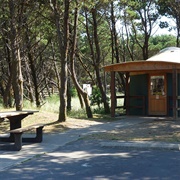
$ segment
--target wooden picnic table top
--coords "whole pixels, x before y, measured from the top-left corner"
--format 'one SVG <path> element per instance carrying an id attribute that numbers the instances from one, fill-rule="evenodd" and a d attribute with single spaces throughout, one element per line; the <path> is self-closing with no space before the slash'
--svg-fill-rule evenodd
<path id="1" fill-rule="evenodd" d="M 15 116 L 24 115 L 28 115 L 36 113 L 34 112 L 39 112 L 37 111 L 28 110 L 25 110 L 21 111 L 10 111 L 0 112 L 0 120 L 2 118 L 6 118 Z"/>

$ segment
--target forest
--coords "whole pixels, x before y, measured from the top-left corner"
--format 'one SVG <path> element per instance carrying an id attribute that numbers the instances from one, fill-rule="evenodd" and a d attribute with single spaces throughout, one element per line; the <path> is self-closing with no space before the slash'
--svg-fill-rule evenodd
<path id="1" fill-rule="evenodd" d="M 180 2 L 173 0 L 109 0 L 1 0 L 0 5 L 0 80 L 0 94 L 4 108 L 10 108 L 14 106 L 16 110 L 23 110 L 23 100 L 25 99 L 35 104 L 37 108 L 42 106 L 43 100 L 47 95 L 50 96 L 54 93 L 58 93 L 60 101 L 59 114 L 58 121 L 66 121 L 67 117 L 67 111 L 71 109 L 71 101 L 72 91 L 76 90 L 81 107 L 85 109 L 88 118 L 93 117 L 91 107 L 90 98 L 87 93 L 82 87 L 83 84 L 91 84 L 100 94 L 101 102 L 105 113 L 110 113 L 110 109 L 107 94 L 107 89 L 110 79 L 110 75 L 104 72 L 103 66 L 111 64 L 132 61 L 145 60 L 157 53 L 164 48 L 171 46 L 180 47 Z M 123 93 L 125 80 L 123 74 L 119 74 L 116 79 L 119 83 L 119 88 Z M 166 29 L 169 34 L 161 34 L 161 29 Z"/>

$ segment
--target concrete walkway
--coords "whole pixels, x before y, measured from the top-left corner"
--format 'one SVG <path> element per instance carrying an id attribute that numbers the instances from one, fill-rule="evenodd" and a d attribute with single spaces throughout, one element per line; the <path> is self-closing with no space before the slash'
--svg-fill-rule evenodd
<path id="1" fill-rule="evenodd" d="M 43 142 L 41 143 L 31 144 L 27 144 L 23 146 L 21 151 L 4 151 L 0 150 L 0 171 L 4 170 L 10 167 L 28 160 L 32 158 L 43 154 L 52 152 L 58 148 L 58 147 L 63 146 L 68 143 L 71 142 L 78 140 L 80 137 L 91 134 L 108 131 L 134 125 L 148 121 L 152 121 L 153 119 L 154 118 L 140 117 L 142 118 L 134 117 L 126 117 L 116 121 L 115 122 L 107 123 L 100 123 L 97 125 L 91 125 L 91 126 L 79 129 L 72 129 L 63 133 L 48 134 L 44 134 L 43 137 Z M 114 142 L 110 141 L 104 141 L 100 143 L 100 146 L 126 147 L 147 148 L 158 148 L 178 150 L 180 149 L 180 145 L 179 144 L 175 144 L 155 142 L 132 142 L 118 141 Z"/>

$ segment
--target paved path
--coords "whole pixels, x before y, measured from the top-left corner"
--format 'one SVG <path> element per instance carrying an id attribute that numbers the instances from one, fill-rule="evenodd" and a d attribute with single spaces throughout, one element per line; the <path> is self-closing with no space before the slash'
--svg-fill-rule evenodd
<path id="1" fill-rule="evenodd" d="M 24 145 L 21 151 L 4 151 L 0 150 L 0 171 L 7 169 L 10 167 L 25 161 L 34 157 L 37 156 L 48 153 L 52 152 L 58 148 L 70 142 L 76 141 L 76 140 L 85 135 L 96 133 L 109 131 L 110 130 L 117 129 L 129 126 L 129 127 L 134 125 L 140 123 L 147 121 L 152 121 L 152 118 L 139 118 L 130 117 L 126 118 L 123 118 L 114 122 L 108 123 L 101 123 L 97 125 L 93 125 L 85 128 L 78 129 L 74 129 L 67 131 L 63 133 L 48 134 L 44 134 L 42 143 L 32 144 L 28 144 Z M 119 141 L 115 143 L 111 144 L 113 143 L 109 141 L 105 141 L 101 143 L 101 146 L 115 146 L 136 147 L 142 147 L 161 148 L 174 149 L 179 150 L 179 145 L 177 144 L 173 144 L 157 143 L 153 144 L 152 142 L 148 142 L 143 144 L 142 142 L 125 142 Z"/>

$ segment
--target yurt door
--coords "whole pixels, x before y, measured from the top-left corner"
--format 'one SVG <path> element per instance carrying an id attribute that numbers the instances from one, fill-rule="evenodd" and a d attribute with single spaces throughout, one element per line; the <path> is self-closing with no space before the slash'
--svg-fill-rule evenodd
<path id="1" fill-rule="evenodd" d="M 167 89 L 166 76 L 165 74 L 163 75 L 150 75 L 149 82 L 149 115 L 166 115 L 167 113 Z"/>

